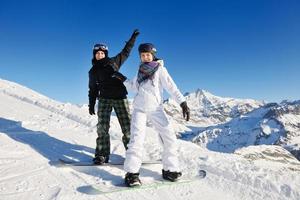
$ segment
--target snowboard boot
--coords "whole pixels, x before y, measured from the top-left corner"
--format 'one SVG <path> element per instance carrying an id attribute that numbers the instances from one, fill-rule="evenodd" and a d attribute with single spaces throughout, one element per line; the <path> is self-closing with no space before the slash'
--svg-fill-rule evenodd
<path id="1" fill-rule="evenodd" d="M 139 173 L 130 173 L 128 172 L 125 176 L 125 184 L 129 187 L 134 187 L 141 186 L 142 183 L 141 182 L 139 178 Z"/>
<path id="2" fill-rule="evenodd" d="M 167 171 L 163 170 L 162 171 L 162 175 L 163 179 L 168 180 L 172 182 L 174 182 L 178 180 L 180 176 L 181 178 L 182 174 L 181 172 L 172 172 L 168 170 Z"/>
<path id="3" fill-rule="evenodd" d="M 102 165 L 109 162 L 109 156 L 95 156 L 95 158 L 93 158 L 93 163 L 97 165 Z"/>

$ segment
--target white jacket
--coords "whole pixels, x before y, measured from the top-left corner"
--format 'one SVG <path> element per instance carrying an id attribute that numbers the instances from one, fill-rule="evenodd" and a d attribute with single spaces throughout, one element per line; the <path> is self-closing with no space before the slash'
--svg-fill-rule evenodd
<path id="1" fill-rule="evenodd" d="M 178 89 L 176 85 L 170 76 L 167 70 L 164 66 L 163 60 L 158 60 L 160 65 L 154 75 L 153 74 L 153 79 L 149 79 L 143 82 L 139 85 L 137 81 L 137 75 L 134 79 L 130 80 L 127 79 L 124 84 L 128 90 L 131 90 L 138 93 L 134 96 L 133 106 L 134 109 L 138 109 L 142 111 L 153 111 L 163 105 L 163 90 L 165 89 L 175 101 L 179 104 L 185 101 L 185 98 Z"/>

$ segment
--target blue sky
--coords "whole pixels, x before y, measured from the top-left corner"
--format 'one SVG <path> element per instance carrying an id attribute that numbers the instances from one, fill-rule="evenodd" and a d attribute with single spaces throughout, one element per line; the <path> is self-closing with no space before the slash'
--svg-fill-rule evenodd
<path id="1" fill-rule="evenodd" d="M 194 91 L 199 88 L 204 89 L 216 95 L 221 96 L 240 98 L 250 98 L 277 102 L 286 99 L 295 100 L 300 98 L 299 88 L 300 82 L 300 1 L 294 0 L 244 0 L 236 1 L 232 0 L 182 1 L 118 1 L 74 0 L 32 1 L 0 0 L 0 78 L 16 82 L 22 84 L 54 99 L 64 102 L 79 103 L 87 103 L 88 77 L 88 71 L 91 66 L 92 47 L 94 43 L 103 42 L 109 46 L 109 55 L 113 56 L 121 50 L 134 29 L 138 28 L 141 32 L 130 56 L 120 71 L 128 77 L 133 77 L 137 72 L 139 60 L 137 49 L 139 43 L 151 42 L 156 45 L 159 57 L 164 59 L 167 68 L 182 93 Z"/>

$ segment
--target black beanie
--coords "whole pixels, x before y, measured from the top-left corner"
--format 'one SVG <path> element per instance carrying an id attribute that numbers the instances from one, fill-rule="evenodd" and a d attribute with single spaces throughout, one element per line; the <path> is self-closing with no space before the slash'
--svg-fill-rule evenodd
<path id="1" fill-rule="evenodd" d="M 155 46 L 151 43 L 142 43 L 144 44 L 140 44 L 138 48 L 139 53 L 148 52 L 150 52 L 154 57 L 156 53 L 156 49 Z"/>

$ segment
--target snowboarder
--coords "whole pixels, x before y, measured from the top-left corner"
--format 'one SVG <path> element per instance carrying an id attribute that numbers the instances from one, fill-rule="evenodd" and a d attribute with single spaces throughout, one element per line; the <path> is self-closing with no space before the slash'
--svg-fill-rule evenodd
<path id="1" fill-rule="evenodd" d="M 113 74 L 118 72 L 121 66 L 128 57 L 138 35 L 139 35 L 139 31 L 137 29 L 132 33 L 131 37 L 121 52 L 114 57 L 108 57 L 108 47 L 104 44 L 94 44 L 93 50 L 92 67 L 89 72 L 89 90 L 88 94 L 89 98 L 89 115 L 95 115 L 95 105 L 97 97 L 98 99 L 98 111 L 97 113 L 98 117 L 97 132 L 98 136 L 96 142 L 95 156 L 93 160 L 94 163 L 100 165 L 109 162 L 110 148 L 110 137 L 109 135 L 110 119 L 112 107 L 115 111 L 122 130 L 123 135 L 122 140 L 126 150 L 130 137 L 130 114 L 126 88 L 123 83 Z"/>
<path id="2" fill-rule="evenodd" d="M 163 108 L 163 89 L 165 89 L 177 102 L 181 106 L 184 118 L 188 121 L 190 116 L 190 111 L 185 99 L 170 76 L 161 59 L 156 58 L 156 50 L 153 44 L 149 43 L 144 43 L 138 47 L 141 62 L 139 68 L 137 76 L 132 80 L 126 80 L 126 77 L 120 78 L 128 88 L 137 92 L 133 102 L 133 109 L 131 123 L 131 132 L 130 141 L 126 153 L 126 157 L 124 165 L 124 170 L 127 172 L 125 176 L 125 184 L 130 187 L 142 185 L 139 176 L 139 170 L 141 166 L 142 160 L 143 144 L 145 136 L 146 121 L 150 120 L 155 128 L 159 133 L 163 146 L 162 165 L 163 163 L 162 178 L 171 181 L 175 181 L 182 175 L 179 168 L 179 162 L 177 156 L 177 147 L 176 136 L 172 126 L 171 125 Z M 123 77 L 120 73 L 118 77 Z"/>

